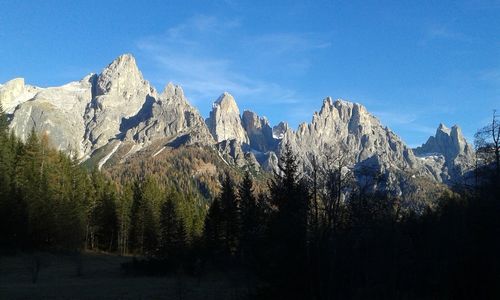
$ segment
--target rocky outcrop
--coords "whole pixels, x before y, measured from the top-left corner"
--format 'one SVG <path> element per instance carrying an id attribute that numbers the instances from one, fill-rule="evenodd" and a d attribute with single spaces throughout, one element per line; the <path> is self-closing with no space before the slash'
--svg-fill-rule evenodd
<path id="1" fill-rule="evenodd" d="M 243 146 L 235 139 L 231 139 L 220 142 L 216 144 L 216 148 L 224 162 L 230 165 L 235 165 L 239 167 L 255 171 L 259 170 L 260 166 L 258 162 L 253 153 L 243 151 Z"/>
<path id="2" fill-rule="evenodd" d="M 28 100 L 33 98 L 41 89 L 30 85 L 25 85 L 25 82 L 23 78 L 16 78 L 7 82 L 3 85 L 0 85 L 0 102 L 3 108 L 6 113 L 11 114 L 19 104 L 26 102 Z"/>
<path id="3" fill-rule="evenodd" d="M 247 133 L 243 127 L 239 109 L 232 95 L 226 92 L 224 92 L 213 104 L 212 110 L 208 119 L 207 117 L 206 123 L 216 142 L 220 142 L 234 139 L 241 144 L 249 144 L 250 142 Z"/>
<path id="4" fill-rule="evenodd" d="M 18 98 L 14 100 L 20 103 L 16 107 L 11 120 L 10 126 L 16 135 L 24 141 L 33 129 L 39 134 L 46 134 L 50 137 L 50 141 L 52 145 L 61 150 L 67 151 L 81 156 L 85 152 L 84 147 L 83 133 L 85 132 L 85 125 L 83 117 L 87 105 L 92 96 L 92 83 L 95 77 L 94 75 L 89 75 L 79 81 L 70 83 L 60 87 L 42 88 L 32 88 L 38 92 L 25 102 Z M 27 94 L 22 93 L 21 97 Z"/>
<path id="5" fill-rule="evenodd" d="M 144 112 L 144 116 L 139 116 L 137 122 L 139 123 L 127 130 L 125 139 L 148 145 L 151 141 L 161 138 L 166 138 L 171 140 L 175 143 L 175 138 L 183 138 L 183 144 L 192 144 L 196 143 L 204 145 L 212 145 L 215 143 L 202 118 L 198 111 L 190 105 L 184 95 L 182 88 L 169 83 L 164 90 L 152 104 L 148 111 Z"/>
<path id="6" fill-rule="evenodd" d="M 289 130 L 289 128 L 288 124 L 284 122 L 280 122 L 278 125 L 274 126 L 272 130 L 273 138 L 276 139 L 280 140 L 284 138 L 285 133 Z"/>
<path id="7" fill-rule="evenodd" d="M 249 139 L 250 148 L 260 152 L 275 151 L 279 141 L 273 138 L 273 131 L 269 124 L 268 120 L 264 117 L 260 117 L 255 113 L 249 110 L 245 110 L 242 117 L 242 121 L 243 127 L 247 134 Z"/>
<path id="8" fill-rule="evenodd" d="M 296 132 L 288 128 L 283 135 L 283 143 L 288 143 L 305 164 L 305 168 L 311 167 L 311 157 L 321 162 L 326 163 L 339 155 L 346 156 L 353 166 L 364 165 L 375 167 L 377 172 L 393 172 L 412 171 L 420 175 L 426 175 L 426 171 L 419 167 L 419 163 L 414 156 L 412 151 L 403 143 L 399 137 L 386 127 L 382 126 L 378 119 L 368 113 L 365 107 L 359 104 L 340 100 L 334 101 L 330 98 L 326 98 L 320 111 L 315 113 L 310 124 L 302 123 Z M 373 165 L 373 161 L 378 162 Z"/>
<path id="9" fill-rule="evenodd" d="M 422 159 L 428 168 L 432 169 L 434 173 L 439 174 L 443 182 L 455 182 L 474 166 L 474 151 L 472 146 L 468 144 L 462 133 L 460 128 L 455 124 L 450 130 L 444 124 L 440 124 L 436 131 L 435 135 L 430 137 L 423 145 L 415 149 L 414 152 L 418 157 Z"/>
<path id="10" fill-rule="evenodd" d="M 148 109 L 147 106 L 152 104 L 157 93 L 143 77 L 136 64 L 134 57 L 129 54 L 123 54 L 106 67 L 103 71 L 97 78 L 93 86 L 93 91 L 92 100 L 89 104 L 84 116 L 86 128 L 84 137 L 85 141 L 85 153 L 89 153 L 107 144 L 109 140 L 119 137 L 119 135 L 127 131 L 128 127 L 134 125 L 127 122 L 139 113 Z M 139 118 L 147 118 L 147 116 L 142 116 Z"/>

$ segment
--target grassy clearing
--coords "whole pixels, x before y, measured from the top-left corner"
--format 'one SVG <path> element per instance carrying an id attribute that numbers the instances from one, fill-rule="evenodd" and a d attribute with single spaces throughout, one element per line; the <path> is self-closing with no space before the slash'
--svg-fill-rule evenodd
<path id="1" fill-rule="evenodd" d="M 163 277 L 145 277 L 125 276 L 120 268 L 120 264 L 132 258 L 98 253 L 86 253 L 81 256 L 45 253 L 35 253 L 33 254 L 20 254 L 13 256 L 1 256 L 0 261 L 0 299 L 245 299 L 244 295 L 249 295 L 249 282 L 241 272 L 211 272 L 200 277 L 193 277 L 182 274 L 175 274 Z M 36 277 L 36 265 L 40 267 Z M 37 283 L 33 283 L 35 277 Z"/>

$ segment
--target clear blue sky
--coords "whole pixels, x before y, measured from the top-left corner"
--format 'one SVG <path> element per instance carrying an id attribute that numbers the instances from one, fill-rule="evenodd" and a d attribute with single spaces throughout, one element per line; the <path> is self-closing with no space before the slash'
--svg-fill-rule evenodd
<path id="1" fill-rule="evenodd" d="M 28 83 L 41 86 L 59 85 L 78 79 L 91 72 L 98 72 L 121 53 L 133 53 L 145 77 L 159 90 L 169 81 L 182 85 L 191 102 L 206 116 L 214 100 L 225 90 L 234 95 L 241 109 L 249 108 L 268 117 L 273 124 L 285 119 L 295 127 L 301 122 L 310 120 L 313 112 L 320 109 L 323 97 L 330 96 L 361 103 L 412 146 L 423 143 L 441 121 L 449 126 L 458 123 L 468 138 L 488 120 L 494 107 L 500 109 L 500 1 L 242 1 L 42 1 L 0 0 L 0 83 L 15 77 L 24 77 Z"/>

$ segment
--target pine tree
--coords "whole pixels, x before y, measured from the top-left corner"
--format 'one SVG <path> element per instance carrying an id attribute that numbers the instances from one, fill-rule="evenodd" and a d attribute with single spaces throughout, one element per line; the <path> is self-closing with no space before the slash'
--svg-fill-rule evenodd
<path id="1" fill-rule="evenodd" d="M 15 166 L 17 159 L 17 140 L 13 135 L 9 135 L 8 130 L 7 118 L 3 110 L 0 101 L 0 236 L 2 236 L 0 243 L 0 247 L 13 247 L 22 243 L 25 237 L 25 232 L 27 220 L 24 202 L 16 193 L 15 182 Z"/>
<path id="2" fill-rule="evenodd" d="M 223 235 L 225 243 L 225 253 L 231 256 L 237 253 L 239 245 L 240 235 L 240 218 L 238 200 L 235 190 L 235 184 L 227 172 L 222 182 L 222 190 L 219 196 L 221 208 L 222 216 Z"/>
<path id="3" fill-rule="evenodd" d="M 133 193 L 131 184 L 126 184 L 122 189 L 117 206 L 117 214 L 119 227 L 118 238 L 118 249 L 121 255 L 123 255 L 129 252 L 129 244 L 131 221 L 131 211 L 133 200 Z"/>
<path id="4" fill-rule="evenodd" d="M 86 208 L 87 221 L 86 228 L 86 247 L 92 249 L 98 248 L 99 241 L 98 243 L 97 233 L 99 230 L 99 223 L 100 215 L 99 206 L 101 206 L 101 201 L 105 192 L 105 183 L 104 179 L 102 175 L 96 167 L 91 172 L 90 176 L 91 184 L 90 194 Z"/>
<path id="5" fill-rule="evenodd" d="M 281 157 L 279 165 L 280 172 L 275 174 L 275 178 L 270 185 L 271 199 L 277 210 L 276 218 L 286 227 L 291 226 L 297 231 L 284 230 L 287 232 L 292 232 L 291 237 L 293 236 L 300 244 L 305 245 L 307 238 L 307 219 L 309 207 L 309 202 L 307 188 L 306 184 L 298 176 L 298 169 L 297 160 L 291 149 L 291 147 L 287 144 Z"/>
<path id="6" fill-rule="evenodd" d="M 280 160 L 279 165 L 280 172 L 276 173 L 270 184 L 270 188 L 271 200 L 276 209 L 272 217 L 270 228 L 270 240 L 273 246 L 271 250 L 272 260 L 276 267 L 274 271 L 281 275 L 275 276 L 276 283 L 282 290 L 291 287 L 292 294 L 297 293 L 298 298 L 308 298 L 304 295 L 299 294 L 305 290 L 302 286 L 308 282 L 307 265 L 308 225 L 309 193 L 307 187 L 298 176 L 298 169 L 297 160 L 291 149 L 290 145 L 286 144 Z"/>
<path id="7" fill-rule="evenodd" d="M 162 206 L 160 218 L 160 251 L 159 256 L 168 259 L 179 259 L 186 249 L 187 239 L 184 222 L 178 211 L 176 203 L 169 197 Z"/>
<path id="8" fill-rule="evenodd" d="M 205 219 L 203 237 L 208 253 L 215 257 L 221 256 L 223 251 L 224 235 L 224 230 L 222 218 L 222 211 L 220 201 L 217 197 L 211 204 L 207 215 Z"/>
<path id="9" fill-rule="evenodd" d="M 104 250 L 111 251 L 115 250 L 117 246 L 117 241 L 116 243 L 118 228 L 118 224 L 116 202 L 116 196 L 111 186 L 108 184 L 104 192 L 98 200 L 95 211 L 97 224 L 96 238 L 97 240 L 97 248 Z"/>
<path id="10" fill-rule="evenodd" d="M 147 255 L 151 255 L 156 251 L 157 241 L 157 233 L 158 233 L 153 210 L 152 204 L 146 196 L 142 185 L 137 180 L 133 187 L 133 201 L 131 211 L 131 221 L 130 240 L 132 249 L 139 253 Z"/>
<path id="11" fill-rule="evenodd" d="M 258 236 L 258 232 L 260 224 L 259 209 L 254 194 L 253 185 L 253 181 L 249 172 L 246 172 L 242 182 L 239 186 L 238 194 L 239 194 L 241 214 L 241 246 L 240 246 L 243 258 L 245 258 L 252 255 Z"/>
<path id="12" fill-rule="evenodd" d="M 0 102 L 0 135 L 4 134 L 7 135 L 8 133 L 8 121 L 7 116 L 3 108 L 1 101 Z"/>
<path id="13" fill-rule="evenodd" d="M 33 128 L 21 153 L 16 170 L 16 183 L 27 206 L 28 214 L 29 218 L 28 227 L 30 239 L 35 247 L 42 246 L 50 246 L 53 242 L 54 237 L 55 219 L 54 201 L 50 194 L 49 185 L 47 181 L 46 154 L 46 150 L 42 144 Z"/>

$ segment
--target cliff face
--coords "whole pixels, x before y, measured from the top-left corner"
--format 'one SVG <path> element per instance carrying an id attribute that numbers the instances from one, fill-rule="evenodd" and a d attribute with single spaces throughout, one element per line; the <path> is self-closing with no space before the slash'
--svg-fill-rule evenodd
<path id="1" fill-rule="evenodd" d="M 239 109 L 232 95 L 226 92 L 224 92 L 214 103 L 209 118 L 205 121 L 216 142 L 220 142 L 233 139 L 242 144 L 249 144 L 249 139 L 247 134 L 243 127 Z"/>
<path id="2" fill-rule="evenodd" d="M 214 141 L 199 112 L 189 104 L 184 95 L 182 88 L 169 83 L 155 101 L 148 105 L 147 109 L 136 117 L 135 124 L 126 131 L 126 139 L 146 145 L 157 139 L 166 138 L 180 138 L 181 136 L 185 139 L 184 143 L 189 144 L 197 143 L 205 145 L 213 145 Z"/>
<path id="3" fill-rule="evenodd" d="M 474 151 L 472 146 L 467 142 L 458 126 L 454 125 L 451 129 L 447 128 L 444 124 L 440 124 L 434 136 L 429 137 L 426 143 L 414 150 L 415 154 L 420 158 L 424 160 L 427 166 L 435 172 L 437 176 L 440 176 L 442 181 L 448 183 L 452 183 L 457 180 L 473 167 L 474 161 Z"/>
<path id="4" fill-rule="evenodd" d="M 84 135 L 85 143 L 85 152 L 86 154 L 105 145 L 109 140 L 126 131 L 126 120 L 134 117 L 157 96 L 155 91 L 148 82 L 143 79 L 142 75 L 137 66 L 134 58 L 130 54 L 126 54 L 119 57 L 106 67 L 96 79 L 93 85 L 93 94 L 91 100 L 87 106 L 84 117 L 86 128 Z"/>

